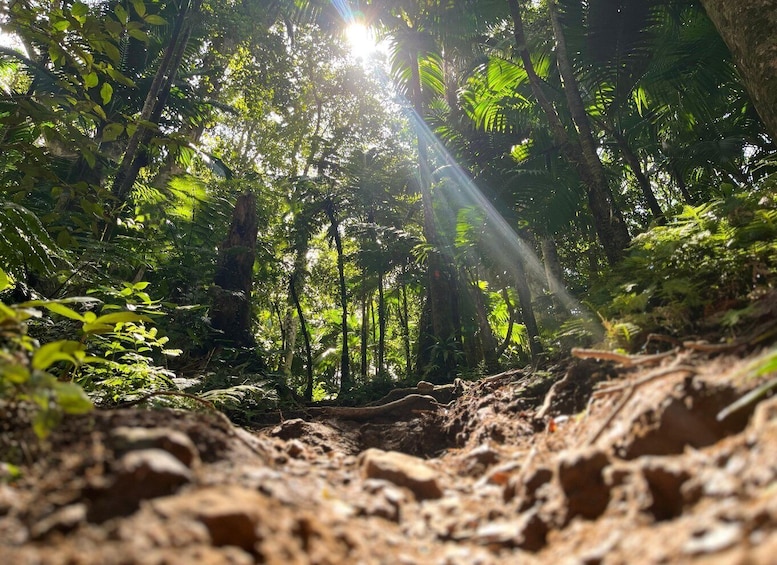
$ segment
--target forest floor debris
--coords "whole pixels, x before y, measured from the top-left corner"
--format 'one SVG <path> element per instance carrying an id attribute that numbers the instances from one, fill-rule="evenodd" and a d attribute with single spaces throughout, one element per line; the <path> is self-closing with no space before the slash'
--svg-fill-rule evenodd
<path id="1" fill-rule="evenodd" d="M 417 564 L 560 563 L 774 563 L 777 541 L 777 397 L 765 398 L 718 420 L 720 412 L 768 378 L 744 380 L 740 374 L 754 356 L 693 350 L 645 362 L 624 364 L 587 354 L 546 372 L 513 371 L 460 386 L 459 395 L 445 406 L 430 398 L 416 411 L 413 400 L 393 399 L 399 409 L 355 409 L 351 420 L 347 409 L 294 418 L 252 430 L 233 427 L 222 418 L 205 413 L 123 409 L 69 418 L 40 446 L 23 423 L 5 417 L 1 458 L 20 467 L 5 465 L 0 490 L 0 553 L 6 563 L 182 564 L 201 563 L 354 563 Z"/>

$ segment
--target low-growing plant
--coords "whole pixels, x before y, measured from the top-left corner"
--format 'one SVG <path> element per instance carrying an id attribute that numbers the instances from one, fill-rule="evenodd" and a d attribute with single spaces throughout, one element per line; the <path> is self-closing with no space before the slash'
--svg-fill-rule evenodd
<path id="1" fill-rule="evenodd" d="M 63 413 L 78 414 L 92 410 L 92 403 L 81 387 L 74 383 L 61 380 L 54 374 L 57 366 L 76 367 L 99 360 L 90 356 L 82 342 L 71 340 L 58 340 L 41 345 L 38 341 L 28 335 L 27 326 L 30 319 L 42 316 L 42 311 L 29 305 L 7 305 L 0 302 L 0 400 L 13 403 L 26 402 L 34 407 L 32 426 L 38 437 L 45 437 L 56 424 Z M 11 282 L 5 272 L 0 269 L 0 292 L 9 287 Z"/>
<path id="2" fill-rule="evenodd" d="M 773 194 L 755 192 L 736 195 L 695 207 L 686 206 L 683 212 L 666 225 L 656 227 L 636 237 L 626 258 L 614 271 L 609 280 L 609 303 L 599 305 L 607 319 L 632 325 L 631 331 L 638 328 L 648 331 L 687 331 L 693 328 L 691 320 L 702 321 L 713 317 L 718 323 L 732 328 L 745 313 L 746 302 L 760 291 L 771 287 L 777 268 L 777 209 Z"/>

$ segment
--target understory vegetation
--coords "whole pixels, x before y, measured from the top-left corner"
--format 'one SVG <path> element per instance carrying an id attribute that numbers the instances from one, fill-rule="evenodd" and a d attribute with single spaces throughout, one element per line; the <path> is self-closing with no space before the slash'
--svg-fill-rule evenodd
<path id="1" fill-rule="evenodd" d="M 62 414 L 141 401 L 174 407 L 212 406 L 242 421 L 278 403 L 332 401 L 351 404 L 378 398 L 394 387 L 480 376 L 513 367 L 551 363 L 579 345 L 638 351 L 652 332 L 677 340 L 690 335 L 735 341 L 745 337 L 760 300 L 773 295 L 777 268 L 777 151 L 764 107 L 755 107 L 748 93 L 754 91 L 702 2 L 593 0 L 417 2 L 324 2 L 210 2 L 206 0 L 12 0 L 0 10 L 0 400 L 35 405 L 34 430 L 44 436 Z"/>

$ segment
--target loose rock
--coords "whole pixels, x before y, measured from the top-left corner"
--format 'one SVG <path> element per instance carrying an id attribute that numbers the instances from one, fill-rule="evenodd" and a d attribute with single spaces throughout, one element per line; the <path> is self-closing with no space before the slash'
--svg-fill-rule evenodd
<path id="1" fill-rule="evenodd" d="M 400 486 L 408 488 L 418 500 L 435 499 L 442 497 L 442 490 L 437 479 L 438 473 L 420 459 L 397 452 L 388 452 L 373 448 L 364 452 L 360 458 L 362 473 L 365 478 L 383 479 Z"/>

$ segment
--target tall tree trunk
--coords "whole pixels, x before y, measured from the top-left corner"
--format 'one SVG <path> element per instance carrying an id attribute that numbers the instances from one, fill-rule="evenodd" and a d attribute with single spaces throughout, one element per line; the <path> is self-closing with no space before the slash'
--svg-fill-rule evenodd
<path id="1" fill-rule="evenodd" d="M 511 342 L 514 328 L 515 314 L 515 309 L 511 303 L 507 289 L 503 289 L 502 295 L 507 307 L 509 316 L 508 321 L 508 328 L 504 339 L 497 349 L 496 355 L 498 360 L 502 356 Z"/>
<path id="2" fill-rule="evenodd" d="M 303 311 L 297 290 L 297 282 L 293 274 L 289 282 L 289 292 L 296 309 L 305 345 L 307 379 L 305 392 L 303 397 L 306 402 L 312 402 L 312 397 L 314 380 L 313 375 L 313 366 L 312 349 Z"/>
<path id="3" fill-rule="evenodd" d="M 385 377 L 385 344 L 387 320 L 387 316 L 384 292 L 384 279 L 382 271 L 378 279 L 378 324 L 379 328 L 378 341 L 378 353 L 377 355 L 378 361 L 376 370 L 378 379 Z"/>
<path id="4" fill-rule="evenodd" d="M 701 0 L 702 5 L 728 47 L 754 105 L 772 139 L 777 141 L 777 33 L 777 0 Z"/>
<path id="5" fill-rule="evenodd" d="M 564 284 L 563 273 L 558 256 L 557 247 L 554 238 L 548 234 L 540 238 L 540 245 L 548 288 L 550 292 L 554 310 L 557 315 L 563 311 L 563 305 L 560 297 L 564 291 Z"/>
<path id="6" fill-rule="evenodd" d="M 670 162 L 669 170 L 670 174 L 678 188 L 686 204 L 693 205 L 695 200 L 689 191 L 682 172 L 675 162 Z"/>
<path id="7" fill-rule="evenodd" d="M 347 289 L 344 271 L 344 257 L 342 241 L 339 231 L 339 223 L 336 217 L 334 203 L 331 199 L 327 199 L 324 205 L 324 210 L 331 224 L 331 233 L 335 243 L 337 255 L 337 264 L 339 280 L 340 297 L 342 317 L 341 322 L 342 343 L 341 352 L 341 379 L 339 395 L 341 396 L 350 391 L 353 386 L 353 382 L 350 373 L 350 359 L 348 345 L 348 320 L 347 297 Z"/>
<path id="8" fill-rule="evenodd" d="M 522 317 L 523 322 L 527 330 L 530 344 L 530 351 L 532 359 L 536 359 L 543 349 L 540 342 L 538 326 L 533 310 L 531 293 L 526 275 L 525 266 L 520 258 L 516 258 L 516 273 L 515 280 Z"/>
<path id="9" fill-rule="evenodd" d="M 419 187 L 422 199 L 424 236 L 432 248 L 427 258 L 428 280 L 427 300 L 430 308 L 432 341 L 444 347 L 458 347 L 456 343 L 458 326 L 457 313 L 457 282 L 453 267 L 445 255 L 436 226 L 431 188 L 431 172 L 429 166 L 428 148 L 424 138 L 423 109 L 420 73 L 417 53 L 413 53 L 410 60 L 411 72 L 411 97 L 418 122 L 417 128 Z M 433 359 L 423 367 L 417 367 L 429 378 L 452 380 L 456 365 L 455 355 L 450 355 L 440 359 Z"/>
<path id="10" fill-rule="evenodd" d="M 552 103 L 543 90 L 543 82 L 537 74 L 528 51 L 520 6 L 517 0 L 507 0 L 514 25 L 514 32 L 517 50 L 526 71 L 532 93 L 546 116 L 555 142 L 564 156 L 573 164 L 587 190 L 588 205 L 594 220 L 599 241 L 604 249 L 610 263 L 617 263 L 629 242 L 628 231 L 615 205 L 593 142 L 590 126 L 586 129 L 591 141 L 586 140 L 589 151 L 584 151 L 582 136 L 579 142 L 570 137 Z M 564 80 L 565 92 L 568 97 L 575 96 L 573 92 L 566 93 L 568 81 Z M 577 86 L 573 76 L 570 87 Z M 574 113 L 579 112 L 580 108 L 569 108 Z M 559 67 L 561 71 L 562 63 L 559 59 Z"/>
<path id="11" fill-rule="evenodd" d="M 489 322 L 485 299 L 483 292 L 478 285 L 472 284 L 471 288 L 478 327 L 483 359 L 488 372 L 495 372 L 499 367 L 497 353 L 498 346 Z"/>
<path id="12" fill-rule="evenodd" d="M 649 180 L 643 170 L 639 159 L 632 149 L 625 137 L 613 127 L 610 132 L 616 142 L 623 157 L 633 174 L 643 194 L 643 196 L 655 220 L 662 224 L 666 223 L 665 222 L 664 214 L 657 200 Z"/>
<path id="13" fill-rule="evenodd" d="M 365 383 L 368 373 L 368 340 L 369 336 L 368 327 L 368 293 L 365 291 L 362 298 L 361 309 L 360 350 L 360 375 Z"/>
<path id="14" fill-rule="evenodd" d="M 597 152 L 597 145 L 594 139 L 593 131 L 568 54 L 564 32 L 559 20 L 556 0 L 548 0 L 551 23 L 556 44 L 555 51 L 563 88 L 577 134 L 587 170 L 591 177 L 591 185 L 588 189 L 589 206 L 595 218 L 598 235 L 604 246 L 610 264 L 617 262 L 630 242 L 628 230 L 611 191 L 604 168 Z"/>
<path id="15" fill-rule="evenodd" d="M 141 168 L 147 164 L 148 156 L 148 146 L 154 134 L 154 130 L 145 125 L 145 123 L 158 124 L 166 104 L 169 93 L 184 55 L 194 23 L 194 17 L 199 11 L 202 0 L 183 0 L 183 4 L 174 25 L 172 36 L 161 61 L 144 102 L 137 129 L 130 139 L 112 187 L 112 191 L 120 206 L 126 201 Z M 110 228 L 106 233 L 110 237 Z"/>
<path id="16" fill-rule="evenodd" d="M 211 319 L 213 327 L 223 332 L 225 338 L 239 346 L 250 347 L 256 345 L 251 332 L 251 295 L 258 224 L 256 212 L 256 198 L 250 191 L 238 196 L 235 206 L 229 233 L 220 246 L 218 265 L 214 279 L 214 297 L 211 309 Z"/>
<path id="17" fill-rule="evenodd" d="M 409 377 L 412 372 L 412 363 L 410 337 L 409 322 L 409 311 L 407 295 L 407 288 L 405 283 L 402 283 L 400 289 L 402 302 L 399 311 L 399 316 L 402 329 L 402 334 L 405 357 L 405 365 L 406 377 Z"/>

